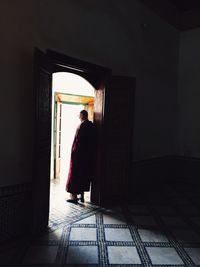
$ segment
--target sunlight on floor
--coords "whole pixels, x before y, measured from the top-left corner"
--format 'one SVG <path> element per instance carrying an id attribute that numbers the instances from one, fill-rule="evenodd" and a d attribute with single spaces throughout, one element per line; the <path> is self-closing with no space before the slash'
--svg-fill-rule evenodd
<path id="1" fill-rule="evenodd" d="M 65 190 L 65 182 L 63 179 L 62 183 L 59 179 L 53 179 L 52 181 L 51 179 L 50 190 L 50 201 L 49 222 L 49 231 L 53 231 L 66 224 L 67 221 L 69 223 L 83 213 L 87 213 L 94 209 L 96 207 L 90 203 L 90 192 L 86 192 L 85 195 L 85 201 L 86 202 L 82 203 L 80 201 L 76 204 L 69 203 L 66 201 L 69 197 L 69 192 L 68 194 Z"/>
<path id="2" fill-rule="evenodd" d="M 70 196 L 70 195 L 65 189 L 66 181 L 58 179 L 51 179 L 50 194 L 50 205 L 53 206 L 57 206 L 64 202 L 63 201 L 63 200 L 67 200 Z M 84 197 L 85 198 L 85 202 L 90 202 L 90 192 L 85 192 Z M 66 203 L 67 205 L 67 202 Z"/>

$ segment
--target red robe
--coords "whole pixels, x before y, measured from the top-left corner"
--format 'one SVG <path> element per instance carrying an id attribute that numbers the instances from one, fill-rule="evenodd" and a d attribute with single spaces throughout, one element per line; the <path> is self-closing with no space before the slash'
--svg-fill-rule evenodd
<path id="1" fill-rule="evenodd" d="M 75 194 L 79 194 L 85 191 L 90 191 L 90 183 L 93 177 L 94 170 L 95 148 L 95 136 L 94 127 L 93 123 L 88 120 L 83 121 L 77 129 L 72 146 L 71 152 L 71 156 L 69 172 L 66 187 L 67 192 Z"/>

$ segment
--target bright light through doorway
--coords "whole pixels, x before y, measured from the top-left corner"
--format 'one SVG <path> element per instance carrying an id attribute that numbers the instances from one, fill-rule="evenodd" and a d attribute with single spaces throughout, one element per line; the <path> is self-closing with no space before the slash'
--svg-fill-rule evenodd
<path id="1" fill-rule="evenodd" d="M 61 161 L 60 165 L 61 169 L 60 170 L 60 183 L 64 184 L 66 183 L 69 167 L 71 151 L 71 148 L 77 126 L 81 123 L 78 117 L 79 113 L 85 107 L 82 105 L 76 105 L 62 104 L 62 112 L 61 133 Z"/>
<path id="2" fill-rule="evenodd" d="M 81 77 L 75 74 L 64 72 L 60 72 L 58 73 L 54 73 L 53 76 L 52 86 L 53 92 L 57 92 L 70 94 L 88 96 L 93 96 L 94 98 L 94 89 L 93 87 L 88 81 Z"/>
<path id="3" fill-rule="evenodd" d="M 55 94 L 71 95 L 93 97 L 95 91 L 93 86 L 85 79 L 75 74 L 65 72 L 53 73 L 52 88 L 52 129 L 51 152 L 51 184 L 50 203 L 50 207 L 56 207 L 60 206 L 64 199 L 68 198 L 69 194 L 65 191 L 65 187 L 68 175 L 70 160 L 71 148 L 75 133 L 78 126 L 80 122 L 79 117 L 79 112 L 84 109 L 84 105 L 74 103 L 58 102 L 62 106 L 61 125 L 61 131 L 60 154 L 60 167 L 59 178 L 54 179 L 57 177 L 55 169 L 55 145 L 57 143 L 54 130 L 56 129 L 55 124 L 56 112 L 55 108 L 57 104 Z M 86 196 L 86 201 L 90 200 L 89 193 Z M 57 135 L 57 129 L 56 132 Z"/>

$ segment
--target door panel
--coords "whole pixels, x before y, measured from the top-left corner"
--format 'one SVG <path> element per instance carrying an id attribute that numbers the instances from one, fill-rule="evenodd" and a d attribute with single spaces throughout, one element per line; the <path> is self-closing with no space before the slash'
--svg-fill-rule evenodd
<path id="1" fill-rule="evenodd" d="M 128 191 L 131 159 L 132 146 L 133 113 L 135 82 L 135 78 L 117 76 L 112 78 L 107 86 L 105 104 L 106 102 L 105 117 L 105 134 L 104 138 L 105 156 L 105 165 L 104 163 L 105 172 L 102 178 L 103 183 L 101 185 L 102 202 L 104 203 L 122 200 L 126 198 L 126 194 Z"/>
<path id="2" fill-rule="evenodd" d="M 34 158 L 34 165 L 33 188 L 33 217 L 32 221 L 33 225 L 33 233 L 37 233 L 45 229 L 48 224 L 49 208 L 49 198 L 50 176 L 50 166 L 51 144 L 51 98 L 52 92 L 51 88 L 52 80 L 52 76 L 51 65 L 48 59 L 43 52 L 37 49 L 35 51 L 35 86 L 34 90 L 35 96 L 35 135 Z"/>
<path id="3" fill-rule="evenodd" d="M 92 182 L 91 189 L 91 201 L 96 204 L 99 205 L 101 201 L 100 188 L 100 184 L 102 177 L 103 173 L 102 171 L 103 157 L 102 144 L 103 140 L 102 137 L 103 131 L 102 127 L 104 118 L 104 102 L 105 88 L 102 86 L 99 90 L 95 90 L 94 114 L 94 121 L 96 137 L 96 157 L 94 169 L 94 178 Z"/>

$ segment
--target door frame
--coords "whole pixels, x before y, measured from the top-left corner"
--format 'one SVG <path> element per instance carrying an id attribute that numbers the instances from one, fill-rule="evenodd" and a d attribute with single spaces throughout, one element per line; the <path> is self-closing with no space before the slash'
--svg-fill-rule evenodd
<path id="1" fill-rule="evenodd" d="M 68 72 L 79 75 L 84 78 L 90 83 L 91 83 L 96 92 L 102 91 L 102 107 L 100 107 L 102 114 L 97 114 L 97 120 L 94 117 L 94 123 L 96 121 L 98 134 L 98 140 L 97 151 L 98 149 L 97 163 L 95 176 L 95 180 L 92 182 L 91 195 L 91 201 L 99 206 L 101 204 L 102 200 L 100 189 L 101 189 L 100 180 L 103 174 L 102 175 L 103 168 L 101 167 L 103 164 L 103 158 L 104 158 L 102 146 L 103 142 L 104 113 L 105 105 L 105 91 L 106 83 L 110 78 L 112 73 L 111 69 L 107 68 L 91 63 L 74 58 L 62 54 L 51 50 L 47 49 L 45 54 L 51 63 L 52 72 L 50 77 L 52 78 L 53 73 L 60 72 Z M 50 93 L 52 96 L 52 86 L 50 89 Z M 49 188 L 50 186 L 50 174 L 49 176 Z M 36 99 L 36 101 L 36 107 L 38 104 Z M 50 107 L 51 112 L 51 116 L 53 115 Z M 36 124 L 36 129 L 38 126 Z"/>

